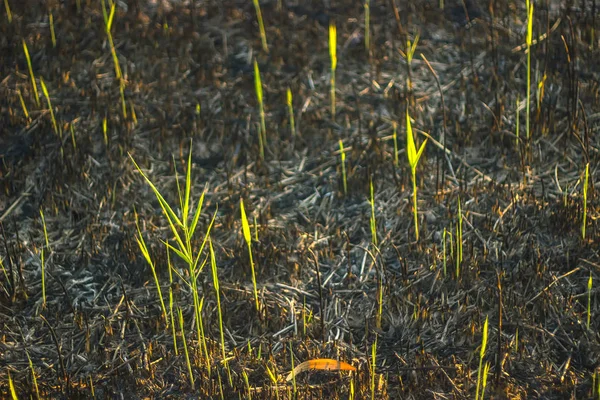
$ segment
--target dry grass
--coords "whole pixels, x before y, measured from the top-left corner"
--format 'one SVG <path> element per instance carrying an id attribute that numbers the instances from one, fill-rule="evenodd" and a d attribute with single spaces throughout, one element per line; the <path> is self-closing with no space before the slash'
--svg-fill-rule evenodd
<path id="1" fill-rule="evenodd" d="M 587 328 L 588 280 L 600 281 L 597 179 L 600 129 L 599 42 L 589 45 L 598 26 L 591 0 L 566 9 L 556 1 L 536 5 L 532 54 L 531 140 L 515 146 L 516 98 L 525 98 L 526 55 L 512 50 L 525 43 L 526 15 L 522 2 L 497 0 L 492 21 L 487 10 L 468 29 L 454 25 L 461 15 L 449 0 L 447 13 L 438 9 L 439 1 L 397 2 L 397 20 L 391 2 L 370 2 L 370 57 L 363 43 L 363 2 L 340 0 L 328 11 L 317 1 L 260 2 L 270 53 L 262 52 L 254 5 L 246 1 L 130 1 L 127 11 L 117 2 L 111 33 L 124 81 L 117 80 L 101 8 L 96 2 L 46 2 L 10 1 L 12 22 L 0 14 L 0 260 L 0 397 L 9 397 L 9 373 L 19 398 L 35 397 L 31 367 L 42 398 L 238 398 L 333 398 L 387 398 L 474 398 L 483 323 L 490 318 L 485 362 L 491 365 L 486 398 L 586 398 L 599 395 L 591 387 L 600 352 L 597 288 L 591 292 L 591 323 Z M 218 269 L 227 363 L 223 359 L 215 290 L 209 268 L 198 277 L 206 348 L 197 333 L 191 288 L 175 276 L 172 287 L 175 313 L 180 307 L 195 388 L 192 392 L 180 328 L 166 327 L 153 275 L 138 247 L 135 211 L 164 294 L 169 293 L 168 259 L 162 242 L 172 235 L 153 193 L 127 157 L 129 152 L 171 205 L 179 203 L 175 172 L 183 178 L 192 137 L 193 194 L 207 190 L 195 244 L 198 249 L 214 212 L 219 208 L 211 233 Z M 418 143 L 429 139 L 417 172 L 420 241 L 415 242 L 411 173 L 404 154 L 394 166 L 393 122 L 398 124 L 399 152 L 404 152 L 404 120 L 408 107 Z M 463 259 L 458 277 L 443 273 L 442 232 L 456 232 L 458 196 L 463 213 Z M 285 381 L 293 366 L 312 359 L 337 359 L 357 368 L 356 372 L 309 371 Z M 328 30 L 331 18 L 337 26 L 336 119 L 330 116 Z M 266 137 L 264 160 L 259 156 L 259 126 L 252 60 L 260 66 L 265 105 Z M 250 225 L 260 308 L 256 307 L 248 251 L 239 217 L 242 197 Z M 35 78 L 43 77 L 50 99 L 36 105 L 22 41 L 26 41 Z M 586 239 L 581 239 L 583 169 L 590 162 Z M 412 91 L 407 86 L 405 51 L 407 35 L 421 33 L 410 71 Z M 369 181 L 373 180 L 378 247 L 372 245 Z M 344 197 L 338 140 L 344 141 L 348 195 Z M 291 137 L 286 91 L 293 91 L 296 135 Z M 42 300 L 41 251 L 44 248 L 46 304 Z M 186 266 L 171 256 L 174 268 L 186 278 Z M 56 47 L 52 43 L 47 15 L 52 15 Z M 537 103 L 538 83 L 546 74 L 542 98 Z M 456 253 L 447 246 L 448 266 L 454 266 Z M 52 105 L 60 136 L 55 134 L 48 103 Z M 49 243 L 45 242 L 40 210 L 44 213 Z M 371 348 L 376 339 L 377 352 L 373 369 Z M 21 94 L 30 114 L 24 115 Z M 180 350 L 175 354 L 172 331 Z"/>

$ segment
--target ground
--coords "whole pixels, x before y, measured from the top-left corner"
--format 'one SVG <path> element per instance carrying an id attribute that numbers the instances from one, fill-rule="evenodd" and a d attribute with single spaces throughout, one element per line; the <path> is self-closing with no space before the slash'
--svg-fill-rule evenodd
<path id="1" fill-rule="evenodd" d="M 437 2 L 370 1 L 369 49 L 366 45 L 364 1 L 260 1 L 268 49 L 262 45 L 256 9 L 252 1 L 121 1 L 113 2 L 4 0 L 0 20 L 0 397 L 32 398 L 373 398 L 438 399 L 478 397 L 478 377 L 486 376 L 485 398 L 598 398 L 600 346 L 597 287 L 600 271 L 598 248 L 600 100 L 599 5 L 594 1 L 534 1 L 531 44 L 528 52 L 526 2 L 510 0 Z M 322 358 L 339 359 L 357 370 L 310 370 L 285 378 L 301 362 Z M 416 209 L 407 141 L 407 114 L 417 148 L 428 142 L 416 167 Z M 330 24 L 336 26 L 335 114 L 331 106 Z M 260 71 L 264 103 L 264 133 L 255 83 L 254 60 Z M 198 209 L 197 228 L 189 241 L 172 233 L 189 230 Z M 287 89 L 292 93 L 293 125 L 287 102 Z M 241 214 L 242 199 L 249 224 L 245 231 Z"/>

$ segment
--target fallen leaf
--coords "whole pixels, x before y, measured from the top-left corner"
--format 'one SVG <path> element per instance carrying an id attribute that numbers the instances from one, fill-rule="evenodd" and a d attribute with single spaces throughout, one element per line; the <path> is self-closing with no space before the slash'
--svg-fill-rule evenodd
<path id="1" fill-rule="evenodd" d="M 308 370 L 316 370 L 339 371 L 343 370 L 348 371 L 356 371 L 356 367 L 353 366 L 345 362 L 332 359 L 314 359 L 303 362 L 297 366 L 290 372 L 286 378 L 286 381 L 290 381 L 297 375 Z"/>

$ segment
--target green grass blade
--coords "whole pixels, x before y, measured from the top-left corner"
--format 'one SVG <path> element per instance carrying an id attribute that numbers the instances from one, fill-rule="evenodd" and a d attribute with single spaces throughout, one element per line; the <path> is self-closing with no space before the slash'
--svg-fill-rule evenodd
<path id="1" fill-rule="evenodd" d="M 12 15 L 11 10 L 9 5 L 8 0 L 4 0 L 4 4 L 7 16 L 7 17 L 9 24 L 12 23 Z"/>
<path id="2" fill-rule="evenodd" d="M 415 166 L 415 168 L 418 163 L 427 143 L 428 139 L 424 139 L 426 140 L 422 143 L 420 148 L 416 155 Z"/>
<path id="3" fill-rule="evenodd" d="M 246 214 L 244 205 L 243 200 L 244 199 L 240 198 L 240 208 L 242 224 L 243 231 L 243 235 L 246 242 L 249 246 L 251 243 L 251 235 L 249 226 Z"/>
<path id="4" fill-rule="evenodd" d="M 128 154 L 135 166 L 142 176 L 146 181 L 153 191 L 165 213 L 168 219 L 171 221 L 173 225 L 177 225 L 183 228 L 183 224 L 172 209 L 153 183 L 146 175 L 138 165 L 133 158 L 131 154 Z"/>
<path id="5" fill-rule="evenodd" d="M 331 22 L 329 26 L 329 49 L 331 64 L 331 70 L 335 72 L 337 65 L 337 29 L 335 23 Z"/>
<path id="6" fill-rule="evenodd" d="M 106 22 L 106 31 L 109 32 L 111 31 L 113 21 L 115 12 L 116 2 L 116 1 L 112 3 L 110 13 Z"/>
<path id="7" fill-rule="evenodd" d="M 407 156 L 411 169 L 416 166 L 416 150 L 414 141 L 413 132 L 410 120 L 408 109 L 406 112 L 406 119 L 407 141 L 407 149 L 406 147 Z"/>
<path id="8" fill-rule="evenodd" d="M 216 219 L 217 213 L 217 209 L 213 215 L 213 216 L 205 234 L 205 236 L 198 252 L 195 260 L 193 266 L 194 271 L 197 271 L 197 275 L 198 274 L 202 271 L 204 264 L 198 269 L 197 268 L 199 260 L 203 252 L 208 239 L 210 236 L 211 230 Z"/>
<path id="9" fill-rule="evenodd" d="M 175 252 L 177 256 L 178 256 L 184 261 L 188 264 L 190 264 L 192 261 L 187 254 L 181 251 L 173 246 L 167 242 L 166 241 L 162 241 L 164 245 L 170 249 L 171 251 Z"/>
<path id="10" fill-rule="evenodd" d="M 42 89 L 42 91 L 47 101 L 48 106 L 51 116 L 51 120 L 53 125 L 53 129 L 56 135 L 60 137 L 60 135 L 55 117 L 49 94 L 48 90 L 42 77 L 40 75 L 40 82 Z"/>
<path id="11" fill-rule="evenodd" d="M 10 371 L 8 371 L 8 377 L 9 391 L 11 396 L 11 400 L 18 400 L 18 398 L 12 379 L 10 373 Z"/>
<path id="12" fill-rule="evenodd" d="M 198 222 L 200 217 L 204 200 L 206 191 L 206 189 L 204 189 L 198 203 L 192 222 L 189 226 L 188 229 L 189 234 L 189 238 L 193 237 Z"/>
<path id="13" fill-rule="evenodd" d="M 261 105 L 263 104 L 263 92 L 260 71 L 257 61 L 254 58 L 254 73 L 255 91 L 258 103 Z"/>
<path id="14" fill-rule="evenodd" d="M 187 227 L 188 218 L 189 214 L 190 194 L 192 184 L 191 181 L 192 157 L 191 144 L 190 140 L 190 151 L 188 157 L 188 162 L 186 174 L 185 192 L 183 209 L 183 213 L 182 217 L 184 225 Z"/>
<path id="15" fill-rule="evenodd" d="M 22 42 L 23 48 L 27 63 L 31 81 L 32 88 L 34 93 L 34 99 L 38 107 L 40 107 L 38 90 L 33 71 L 30 57 L 27 45 L 24 39 Z"/>

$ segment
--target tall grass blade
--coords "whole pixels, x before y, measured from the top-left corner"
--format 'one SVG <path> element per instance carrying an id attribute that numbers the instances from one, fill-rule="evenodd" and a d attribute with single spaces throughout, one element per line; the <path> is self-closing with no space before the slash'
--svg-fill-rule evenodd
<path id="1" fill-rule="evenodd" d="M 296 135 L 296 131 L 293 106 L 292 92 L 290 88 L 288 86 L 286 94 L 286 100 L 290 122 L 291 137 L 295 137 Z"/>
<path id="2" fill-rule="evenodd" d="M 336 112 L 336 105 L 335 82 L 335 76 L 337 64 L 337 31 L 335 23 L 332 21 L 329 26 L 329 39 L 330 67 L 330 88 L 331 106 L 331 110 L 332 120 L 335 120 Z"/>
<path id="3" fill-rule="evenodd" d="M 476 394 L 475 400 L 479 400 L 480 396 L 481 381 L 482 375 L 483 360 L 485 355 L 487 343 L 488 335 L 488 318 L 487 316 L 484 323 L 482 343 L 480 351 L 480 360 L 479 364 L 477 381 Z M 483 399 L 483 396 L 480 397 Z"/>
<path id="4" fill-rule="evenodd" d="M 10 371 L 7 371 L 8 375 L 8 379 L 9 391 L 11 398 L 11 400 L 18 400 L 18 397 L 14 386 L 13 381 L 10 374 Z"/>
<path id="5" fill-rule="evenodd" d="M 180 307 L 178 307 L 179 324 L 180 332 L 182 336 L 182 340 L 184 348 L 184 350 L 190 383 L 192 390 L 195 388 L 194 377 L 192 366 L 188 350 L 187 343 L 185 336 L 184 320 L 182 311 Z"/>
<path id="6" fill-rule="evenodd" d="M 422 144 L 417 152 L 414 140 L 412 127 L 409 113 L 407 107 L 406 114 L 407 141 L 406 150 L 408 161 L 410 166 L 413 186 L 413 210 L 416 242 L 419 240 L 418 211 L 417 193 L 416 174 L 416 170 L 420 157 L 421 157 L 427 143 L 427 138 Z"/>
<path id="7" fill-rule="evenodd" d="M 38 91 L 38 90 L 33 71 L 30 57 L 28 49 L 25 40 L 22 40 L 22 44 L 28 67 L 31 83 L 32 89 L 34 94 L 34 98 L 37 106 L 38 108 L 40 105 Z"/>
<path id="8" fill-rule="evenodd" d="M 256 310 L 260 313 L 260 307 L 258 297 L 256 278 L 254 261 L 253 260 L 251 245 L 251 236 L 250 229 L 244 206 L 243 200 L 244 199 L 240 198 L 240 209 L 242 224 L 243 235 L 248 247 L 250 263 L 252 276 L 253 288 Z"/>
<path id="9" fill-rule="evenodd" d="M 44 95 L 47 101 L 48 107 L 51 115 L 51 119 L 53 127 L 53 129 L 56 135 L 60 137 L 62 136 L 59 132 L 58 126 L 55 117 L 50 98 L 48 90 L 42 77 L 40 77 L 40 82 L 42 89 Z"/>
<path id="10" fill-rule="evenodd" d="M 261 160 L 264 160 L 264 148 L 266 144 L 266 132 L 265 115 L 263 97 L 263 92 L 261 79 L 259 67 L 257 62 L 255 58 L 254 63 L 254 73 L 255 91 L 257 99 L 259 106 L 260 126 L 259 133 L 259 146 L 260 156 Z"/>
<path id="11" fill-rule="evenodd" d="M 582 225 L 581 229 L 582 235 L 582 239 L 586 240 L 585 239 L 586 235 L 587 212 L 587 201 L 588 193 L 589 171 L 589 161 L 585 167 L 584 177 L 583 194 L 583 208 Z"/>
<path id="12" fill-rule="evenodd" d="M 154 263 L 152 260 L 144 239 L 142 234 L 136 214 L 136 225 L 138 236 L 136 237 L 136 241 L 146 261 L 150 267 L 152 272 L 160 303 L 163 314 L 163 318 L 166 325 L 168 326 L 169 320 L 167 312 L 162 293 L 161 287 Z"/>
<path id="13" fill-rule="evenodd" d="M 268 47 L 263 19 L 259 2 L 259 0 L 253 0 L 253 2 L 255 10 L 257 17 L 261 39 L 262 48 L 265 53 L 269 53 Z"/>
<path id="14" fill-rule="evenodd" d="M 340 138 L 339 143 L 341 162 L 342 175 L 343 181 L 343 185 L 344 195 L 347 195 L 347 183 L 346 170 L 345 163 L 346 159 L 346 155 L 344 149 L 343 142 Z"/>
<path id="15" fill-rule="evenodd" d="M 592 290 L 593 280 L 591 272 L 588 280 L 587 289 L 588 294 L 587 303 L 587 317 L 586 326 L 589 331 L 590 326 L 591 316 L 591 296 Z"/>
<path id="16" fill-rule="evenodd" d="M 9 24 L 12 23 L 12 15 L 8 0 L 4 0 L 4 4 L 7 16 L 7 17 Z"/>
<path id="17" fill-rule="evenodd" d="M 212 242 L 209 237 L 209 245 L 213 283 L 217 304 L 218 317 L 221 343 L 221 349 L 223 362 L 225 365 L 228 374 L 229 384 L 231 386 L 233 385 L 230 371 L 225 349 L 225 342 L 224 335 L 223 320 L 220 297 L 220 293 L 218 273 L 217 268 L 216 259 L 213 247 Z"/>

